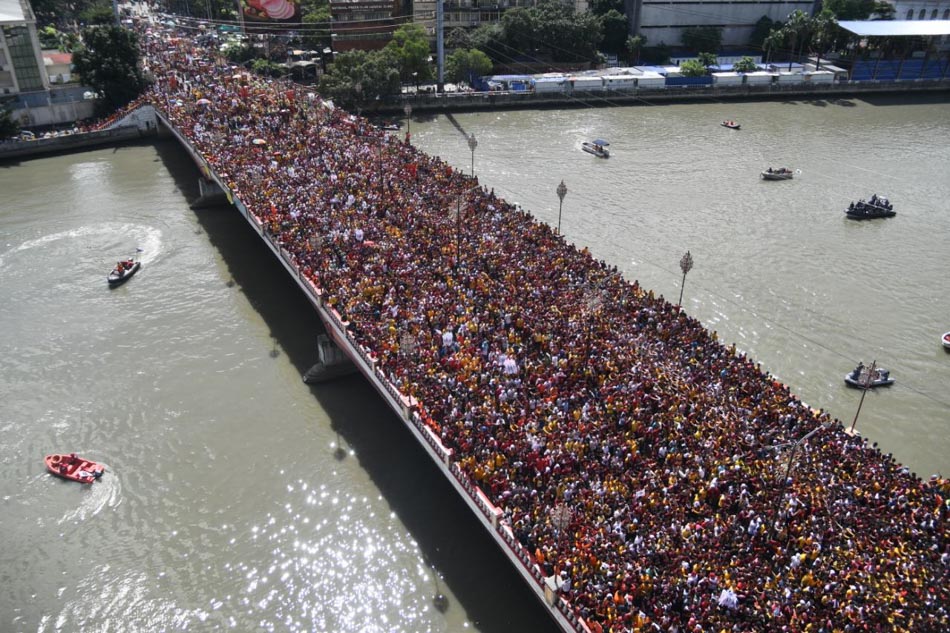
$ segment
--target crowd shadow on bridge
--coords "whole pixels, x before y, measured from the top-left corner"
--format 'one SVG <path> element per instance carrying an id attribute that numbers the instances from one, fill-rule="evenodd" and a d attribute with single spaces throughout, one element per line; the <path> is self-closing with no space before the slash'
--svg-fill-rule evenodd
<path id="1" fill-rule="evenodd" d="M 309 387 L 329 418 L 331 429 L 354 454 L 336 452 L 331 446 L 320 459 L 356 459 L 418 543 L 426 565 L 441 578 L 425 588 L 427 602 L 440 612 L 460 608 L 483 633 L 507 633 L 511 631 L 555 632 L 560 630 L 508 560 L 394 412 L 361 374 Z M 325 330 L 320 319 L 296 283 L 237 210 L 227 204 L 194 210 L 199 226 L 222 257 L 231 277 L 227 284 L 243 293 L 270 329 L 275 355 L 284 354 L 301 376 L 317 359 L 316 336 Z M 157 142 L 159 155 L 189 204 L 198 198 L 197 169 L 176 142 Z M 438 598 L 446 585 L 462 604 L 456 605 Z"/>

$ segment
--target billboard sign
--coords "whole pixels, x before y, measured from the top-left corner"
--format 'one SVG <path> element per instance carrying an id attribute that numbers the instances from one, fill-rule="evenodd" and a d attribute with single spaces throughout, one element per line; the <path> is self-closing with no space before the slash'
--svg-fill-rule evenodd
<path id="1" fill-rule="evenodd" d="M 300 7 L 299 0 L 240 0 L 242 17 L 247 26 L 294 23 L 300 23 Z"/>

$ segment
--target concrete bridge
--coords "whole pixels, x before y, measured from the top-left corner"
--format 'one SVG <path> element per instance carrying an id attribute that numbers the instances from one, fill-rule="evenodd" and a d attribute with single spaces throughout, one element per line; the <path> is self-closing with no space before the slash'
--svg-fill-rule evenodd
<path id="1" fill-rule="evenodd" d="M 473 512 L 478 521 L 484 526 L 538 598 L 547 606 L 552 617 L 564 631 L 585 633 L 590 631 L 585 622 L 575 614 L 571 604 L 559 595 L 556 577 L 545 577 L 543 571 L 517 539 L 510 528 L 501 521 L 502 510 L 494 505 L 453 460 L 453 451 L 443 445 L 440 439 L 413 410 L 411 400 L 397 389 L 378 367 L 371 351 L 360 345 L 348 333 L 346 320 L 324 300 L 322 290 L 313 285 L 297 266 L 292 255 L 267 232 L 262 223 L 233 192 L 189 140 L 152 106 L 145 106 L 131 114 L 137 122 L 150 121 L 159 137 L 174 137 L 191 157 L 200 173 L 199 186 L 201 195 L 195 206 L 223 201 L 230 203 L 253 228 L 301 289 L 321 318 L 332 341 L 367 379 L 397 415 Z"/>

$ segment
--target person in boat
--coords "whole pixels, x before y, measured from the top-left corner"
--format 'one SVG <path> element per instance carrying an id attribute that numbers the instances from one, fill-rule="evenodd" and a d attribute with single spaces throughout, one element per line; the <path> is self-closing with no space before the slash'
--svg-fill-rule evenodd
<path id="1" fill-rule="evenodd" d="M 116 271 L 120 274 L 124 272 L 125 268 L 125 264 L 123 261 L 119 261 L 116 265 Z"/>
<path id="2" fill-rule="evenodd" d="M 69 464 L 74 464 L 79 463 L 80 459 L 77 454 L 74 452 L 69 454 Z"/>
<path id="3" fill-rule="evenodd" d="M 770 166 L 767 170 L 767 173 L 773 173 L 773 170 Z"/>
<path id="4" fill-rule="evenodd" d="M 863 372 L 865 368 L 862 361 L 860 361 L 856 368 L 853 371 L 851 375 L 852 380 L 858 380 Z"/>

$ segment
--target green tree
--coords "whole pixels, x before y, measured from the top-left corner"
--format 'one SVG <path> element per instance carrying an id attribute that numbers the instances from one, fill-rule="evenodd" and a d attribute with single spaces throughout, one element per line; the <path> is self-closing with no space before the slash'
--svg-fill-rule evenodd
<path id="1" fill-rule="evenodd" d="M 80 21 L 87 26 L 98 25 L 107 25 L 115 23 L 115 15 L 111 3 L 105 2 L 98 2 L 90 5 L 79 14 Z"/>
<path id="2" fill-rule="evenodd" d="M 766 51 L 766 60 L 770 62 L 775 54 L 787 49 L 786 37 L 786 33 L 781 27 L 772 31 L 765 39 L 763 43 L 764 50 Z"/>
<path id="3" fill-rule="evenodd" d="M 803 11 L 797 10 L 789 15 L 788 20 L 782 28 L 786 33 L 791 43 L 792 51 L 797 47 L 799 61 L 801 61 L 801 55 L 810 41 L 814 25 L 812 19 Z M 789 71 L 791 68 L 791 58 L 789 61 Z"/>
<path id="4" fill-rule="evenodd" d="M 640 61 L 640 55 L 647 42 L 646 36 L 638 35 L 634 36 L 628 36 L 626 43 L 626 50 L 630 59 L 636 66 Z"/>
<path id="5" fill-rule="evenodd" d="M 7 108 L 5 104 L 0 104 L 0 139 L 10 138 L 17 135 L 20 130 L 19 124 L 12 118 L 11 111 Z"/>
<path id="6" fill-rule="evenodd" d="M 432 79 L 432 66 L 429 61 L 430 53 L 428 36 L 424 27 L 418 24 L 407 24 L 402 26 L 393 33 L 393 39 L 386 45 L 385 50 L 397 61 L 400 75 L 403 81 L 427 82 Z"/>
<path id="7" fill-rule="evenodd" d="M 774 28 L 781 27 L 767 16 L 762 16 L 756 23 L 755 27 L 748 40 L 748 47 L 756 49 L 764 49 L 764 43 L 765 39 Z"/>
<path id="8" fill-rule="evenodd" d="M 679 69 L 680 73 L 687 77 L 696 77 L 708 75 L 708 70 L 706 66 L 702 64 L 699 60 L 691 60 L 693 59 L 684 61 L 680 64 Z"/>
<path id="9" fill-rule="evenodd" d="M 239 64 L 243 64 L 259 57 L 257 50 L 252 45 L 236 41 L 231 41 L 225 47 L 223 51 L 224 56 L 230 61 Z"/>
<path id="10" fill-rule="evenodd" d="M 759 68 L 751 56 L 744 56 L 733 65 L 733 71 L 740 73 L 746 73 L 755 72 Z"/>
<path id="11" fill-rule="evenodd" d="M 708 26 L 686 27 L 682 33 L 682 41 L 684 45 L 695 52 L 706 51 L 718 52 L 721 48 L 722 36 L 722 30 L 720 27 Z"/>
<path id="12" fill-rule="evenodd" d="M 572 4 L 567 5 L 556 0 L 545 0 L 528 10 L 533 15 L 537 25 L 537 39 L 534 44 L 551 60 L 571 62 L 596 60 L 596 51 L 604 37 L 599 18 L 588 11 L 577 15 Z M 508 41 L 509 45 L 516 46 L 518 42 Z"/>
<path id="13" fill-rule="evenodd" d="M 62 30 L 73 26 L 81 14 L 94 4 L 101 4 L 101 0 L 31 0 L 31 7 L 39 25 L 56 25 Z"/>
<path id="14" fill-rule="evenodd" d="M 140 94 L 147 85 L 138 63 L 139 48 L 137 35 L 132 31 L 112 25 L 106 26 L 87 27 L 82 34 L 84 47 L 73 55 L 74 67 L 84 83 L 92 88 L 102 96 L 97 106 L 105 113 L 110 113 L 130 102 Z"/>
<path id="15" fill-rule="evenodd" d="M 38 38 L 43 49 L 54 49 L 59 47 L 60 33 L 54 26 L 47 26 L 41 29 L 37 29 Z"/>
<path id="16" fill-rule="evenodd" d="M 712 53 L 704 52 L 700 52 L 697 57 L 698 61 L 708 70 L 711 66 L 714 66 L 718 64 L 718 58 L 716 54 Z"/>
<path id="17" fill-rule="evenodd" d="M 875 3 L 875 5 L 871 15 L 877 16 L 877 19 L 882 20 L 894 20 L 896 11 L 895 6 L 886 0 L 880 0 Z"/>
<path id="18" fill-rule="evenodd" d="M 472 40 L 470 36 L 470 31 L 464 28 L 457 27 L 449 31 L 445 38 L 444 44 L 447 50 L 468 49 L 473 47 Z"/>
<path id="19" fill-rule="evenodd" d="M 833 13 L 837 20 L 864 20 L 868 19 L 877 7 L 877 0 L 826 0 L 823 4 L 823 8 L 829 10 Z"/>
<path id="20" fill-rule="evenodd" d="M 284 68 L 278 64 L 267 59 L 256 59 L 252 62 L 251 69 L 257 74 L 266 77 L 271 77 L 275 78 L 284 75 Z"/>
<path id="21" fill-rule="evenodd" d="M 382 99 L 399 94 L 401 88 L 399 62 L 390 51 L 349 51 L 338 54 L 325 75 L 320 79 L 319 88 L 321 93 L 344 107 L 358 107 L 365 102 L 374 102 L 377 98 Z"/>
<path id="22" fill-rule="evenodd" d="M 841 33 L 841 29 L 838 25 L 833 13 L 827 9 L 823 9 L 819 14 L 812 19 L 813 25 L 812 32 L 811 47 L 815 52 L 817 56 L 816 69 L 820 68 L 821 58 L 822 54 L 826 53 L 834 47 Z"/>
<path id="23" fill-rule="evenodd" d="M 643 48 L 642 53 L 643 58 L 648 64 L 664 65 L 669 63 L 671 59 L 671 50 L 668 45 L 661 41 L 658 45 Z"/>
<path id="24" fill-rule="evenodd" d="M 590 11 L 597 16 L 603 16 L 611 11 L 615 11 L 621 14 L 625 13 L 624 0 L 592 0 L 590 3 Z"/>
<path id="25" fill-rule="evenodd" d="M 537 42 L 540 37 L 540 31 L 536 13 L 528 8 L 516 7 L 504 12 L 500 18 L 501 32 L 501 40 L 507 47 L 509 43 L 513 46 L 512 51 L 516 54 L 519 49 L 528 52 L 534 52 L 537 46 Z"/>
<path id="26" fill-rule="evenodd" d="M 488 56 L 480 50 L 474 49 L 460 49 L 453 52 L 446 60 L 446 73 L 449 81 L 456 82 L 466 81 L 470 83 L 474 76 L 483 76 L 489 74 L 492 69 L 492 63 Z"/>
<path id="27" fill-rule="evenodd" d="M 628 21 L 624 15 L 614 9 L 611 9 L 600 17 L 601 26 L 603 33 L 602 49 L 610 53 L 619 54 L 624 51 L 629 31 Z"/>
<path id="28" fill-rule="evenodd" d="M 326 4 L 303 15 L 301 19 L 303 24 L 301 42 L 307 49 L 314 50 L 321 50 L 331 44 L 331 27 L 332 17 L 330 7 Z"/>

